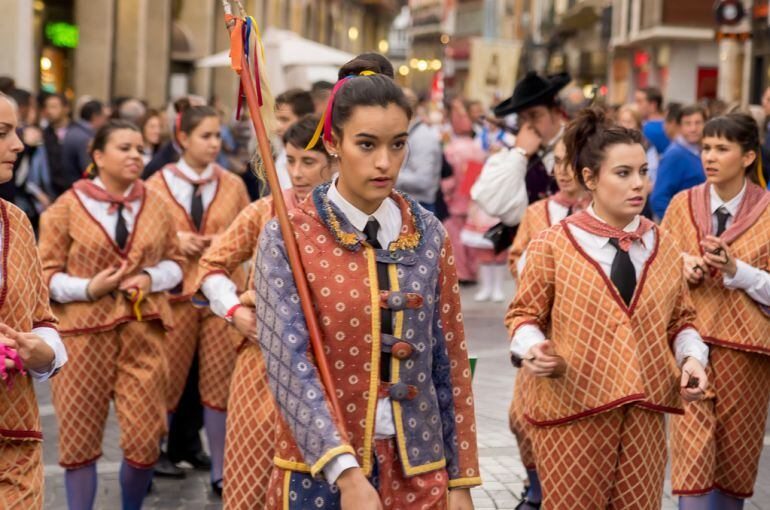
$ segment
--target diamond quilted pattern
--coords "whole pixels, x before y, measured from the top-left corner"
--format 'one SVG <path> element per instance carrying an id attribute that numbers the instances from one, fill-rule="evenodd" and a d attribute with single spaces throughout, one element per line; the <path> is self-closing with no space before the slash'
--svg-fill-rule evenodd
<path id="1" fill-rule="evenodd" d="M 692 289 L 692 298 L 697 309 L 704 312 L 698 314 L 696 325 L 706 342 L 742 349 L 770 354 L 770 316 L 763 314 L 759 306 L 744 292 L 726 289 L 723 285 L 721 274 L 708 275 L 704 283 Z M 732 255 L 743 262 L 766 271 L 770 271 L 770 208 L 768 208 L 751 228 L 734 241 L 730 247 Z M 664 219 L 663 227 L 669 230 L 677 239 L 683 251 L 692 254 L 700 254 L 698 233 L 691 218 L 686 193 L 680 193 L 673 199 Z"/>
<path id="2" fill-rule="evenodd" d="M 16 510 L 41 510 L 43 506 L 43 485 L 44 481 L 41 443 L 36 441 L 0 441 L 0 505 L 3 509 Z"/>
<path id="3" fill-rule="evenodd" d="M 536 238 L 529 245 L 526 265 L 517 294 L 505 319 L 511 335 L 520 326 L 534 321 L 553 340 L 556 350 L 568 361 L 567 375 L 557 379 L 535 379 L 533 389 L 525 394 L 527 416 L 538 424 L 554 424 L 585 415 L 605 406 L 611 407 L 633 400 L 639 400 L 657 408 L 676 410 L 681 408 L 678 386 L 678 370 L 668 342 L 682 326 L 693 321 L 694 313 L 678 263 L 679 251 L 672 238 L 661 232 L 630 309 L 622 303 L 610 281 L 573 242 L 562 225 L 556 225 Z"/>
<path id="4" fill-rule="evenodd" d="M 225 171 L 221 175 L 214 198 L 205 211 L 200 234 L 210 236 L 223 233 L 238 215 L 242 211 L 248 207 L 249 203 L 248 193 L 242 180 L 232 173 Z M 176 232 L 192 232 L 196 231 L 191 219 L 182 205 L 178 203 L 171 193 L 166 183 L 163 171 L 154 174 L 147 182 L 147 188 L 154 190 L 162 196 L 172 216 Z M 199 278 L 198 257 L 192 257 L 185 260 L 183 265 L 184 281 L 182 294 L 177 299 L 191 297 L 199 288 Z M 236 269 L 231 272 L 231 277 L 238 287 L 242 289 L 245 285 L 245 272 L 240 269 Z"/>
<path id="5" fill-rule="evenodd" d="M 224 504 L 226 508 L 234 510 L 249 510 L 263 507 L 273 465 L 275 423 L 278 417 L 273 398 L 267 383 L 264 360 L 258 346 L 248 342 L 239 354 L 232 377 L 225 449 L 224 482 Z"/>
<path id="6" fill-rule="evenodd" d="M 535 469 L 535 463 L 534 450 L 532 442 L 532 425 L 525 419 L 525 395 L 531 390 L 533 377 L 524 370 L 519 369 L 516 374 L 513 398 L 509 410 L 509 425 L 512 433 L 515 435 L 519 450 L 520 458 L 522 463 L 526 469 Z"/>
<path id="7" fill-rule="evenodd" d="M 86 465 L 96 460 L 101 454 L 102 438 L 111 398 L 114 402 L 121 433 L 120 444 L 126 459 L 138 466 L 151 466 L 159 456 L 159 441 L 166 430 L 166 407 L 164 403 L 167 367 L 162 348 L 163 334 L 158 323 L 154 322 L 129 322 L 109 331 L 95 334 L 69 336 L 63 339 L 69 355 L 68 362 L 52 381 L 53 402 L 59 429 L 59 461 L 62 466 L 69 467 Z"/>
<path id="8" fill-rule="evenodd" d="M 519 260 L 526 249 L 529 242 L 541 232 L 550 227 L 550 223 L 547 208 L 548 200 L 544 199 L 531 204 L 525 211 L 515 237 L 509 253 L 508 263 L 509 269 L 514 278 L 517 278 L 517 265 Z"/>
<path id="9" fill-rule="evenodd" d="M 684 416 L 674 418 L 671 423 L 672 469 L 672 486 L 675 493 L 691 493 L 706 492 L 715 486 L 739 497 L 750 497 L 756 480 L 759 458 L 762 451 L 768 404 L 770 400 L 770 359 L 762 355 L 713 346 L 710 355 L 710 376 L 711 390 L 707 399 L 694 403 L 687 404 Z"/>
<path id="10" fill-rule="evenodd" d="M 34 326 L 47 323 L 52 324 L 56 322 L 49 306 L 48 289 L 44 282 L 39 259 L 31 226 L 25 214 L 16 207 L 0 199 L 0 232 L 2 239 L 0 246 L 0 260 L 2 260 L 2 292 L 0 296 L 0 321 L 19 331 L 31 331 Z M 38 440 L 42 437 L 36 400 L 30 376 L 25 377 L 15 374 L 13 388 L 9 389 L 3 384 L 0 388 L 0 435 L 13 439 L 20 433 Z"/>
<path id="11" fill-rule="evenodd" d="M 601 508 L 620 510 L 651 510 L 660 508 L 662 498 L 666 452 L 665 426 L 663 414 L 633 406 L 624 407 L 558 426 L 534 428 L 534 445 L 538 463 L 537 467 L 543 490 L 542 509 L 547 510 L 573 509 L 578 510 L 595 510 Z"/>
<path id="12" fill-rule="evenodd" d="M 238 215 L 224 233 L 217 237 L 201 259 L 199 275 L 201 279 L 212 272 L 223 271 L 230 276 L 244 262 L 254 258 L 259 235 L 265 225 L 273 216 L 272 197 L 268 196 L 252 203 L 242 211 Z M 248 275 L 247 283 L 253 281 L 253 274 Z"/>
<path id="13" fill-rule="evenodd" d="M 64 272 L 77 277 L 89 278 L 107 267 L 119 265 L 124 259 L 127 263 L 127 274 L 135 274 L 143 268 L 153 266 L 165 259 L 174 260 L 181 264 L 183 260 L 178 250 L 170 215 L 161 197 L 149 189 L 137 217 L 136 223 L 128 241 L 125 252 L 121 252 L 96 220 L 87 212 L 74 191 L 64 193 L 41 217 L 39 246 L 45 281 L 49 281 L 55 273 Z M 122 292 L 105 296 L 96 302 L 75 302 L 64 305 L 53 303 L 53 309 L 60 321 L 59 331 L 64 335 L 109 329 L 134 317 L 132 306 Z M 158 295 L 148 295 L 142 303 L 142 312 L 146 319 L 161 318 L 167 327 L 172 323 L 166 297 Z"/>

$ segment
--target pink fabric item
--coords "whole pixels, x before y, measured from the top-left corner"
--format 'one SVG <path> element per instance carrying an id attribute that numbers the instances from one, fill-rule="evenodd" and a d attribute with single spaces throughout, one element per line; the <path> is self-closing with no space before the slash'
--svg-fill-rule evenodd
<path id="1" fill-rule="evenodd" d="M 587 208 L 591 201 L 590 197 L 585 197 L 581 199 L 575 199 L 569 198 L 564 192 L 560 191 L 548 198 L 561 206 L 568 208 L 573 208 L 573 213 L 584 210 Z"/>
<path id="2" fill-rule="evenodd" d="M 728 245 L 734 241 L 757 221 L 766 208 L 770 205 L 770 193 L 753 183 L 747 180 L 745 194 L 732 224 L 724 231 L 720 237 Z M 710 198 L 710 184 L 706 183 L 688 190 L 688 197 L 695 222 L 702 238 L 712 234 L 712 218 Z"/>
<path id="3" fill-rule="evenodd" d="M 211 177 L 198 179 L 191 179 L 179 169 L 176 165 L 171 164 L 165 167 L 176 176 L 192 185 L 198 186 L 197 194 L 201 194 L 203 190 L 199 187 L 219 180 L 224 170 L 217 165 L 214 165 L 214 169 Z"/>
<path id="4" fill-rule="evenodd" d="M 466 281 L 475 281 L 478 265 L 475 259 L 475 255 L 472 249 L 464 245 L 461 241 L 461 233 L 466 221 L 466 215 L 452 214 L 443 222 L 453 248 L 458 279 Z"/>
<path id="5" fill-rule="evenodd" d="M 145 191 L 145 187 L 143 181 L 137 179 L 134 183 L 130 193 L 124 196 L 118 196 L 111 193 L 97 185 L 89 179 L 82 179 L 74 183 L 73 188 L 83 193 L 92 199 L 103 202 L 108 202 L 111 204 L 108 210 L 110 214 L 114 213 L 120 204 L 129 211 L 132 211 L 131 203 L 144 197 Z"/>
<path id="6" fill-rule="evenodd" d="M 441 186 L 444 193 L 444 198 L 450 214 L 457 215 L 467 215 L 470 198 L 461 192 L 461 184 L 463 183 L 468 163 L 472 161 L 485 161 L 487 155 L 482 148 L 470 136 L 456 136 L 451 139 L 444 149 L 445 156 L 453 171 L 451 186 Z M 444 180 L 449 183 L 449 178 Z"/>
<path id="7" fill-rule="evenodd" d="M 640 224 L 636 231 L 632 232 L 627 232 L 616 228 L 594 217 L 586 211 L 582 211 L 563 220 L 572 224 L 585 231 L 595 235 L 607 238 L 617 238 L 619 246 L 622 250 L 627 252 L 634 241 L 641 240 L 642 236 L 654 227 L 655 224 L 647 218 L 640 216 Z"/>
<path id="8" fill-rule="evenodd" d="M 11 359 L 14 363 L 16 368 L 22 376 L 26 376 L 26 371 L 24 370 L 23 363 L 17 352 L 13 349 L 3 344 L 0 344 L 0 377 L 6 382 L 8 389 L 12 389 L 13 385 L 13 377 L 8 372 L 5 366 L 6 359 Z"/>

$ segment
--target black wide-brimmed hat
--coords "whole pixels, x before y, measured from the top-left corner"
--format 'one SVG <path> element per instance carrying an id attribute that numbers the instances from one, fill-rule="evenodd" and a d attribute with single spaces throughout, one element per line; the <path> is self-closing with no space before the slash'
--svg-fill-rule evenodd
<path id="1" fill-rule="evenodd" d="M 499 104 L 494 110 L 494 114 L 498 117 L 504 117 L 530 107 L 550 103 L 560 90 L 570 83 L 572 79 L 568 73 L 559 73 L 554 75 L 542 76 L 531 70 L 515 87 L 512 96 Z"/>

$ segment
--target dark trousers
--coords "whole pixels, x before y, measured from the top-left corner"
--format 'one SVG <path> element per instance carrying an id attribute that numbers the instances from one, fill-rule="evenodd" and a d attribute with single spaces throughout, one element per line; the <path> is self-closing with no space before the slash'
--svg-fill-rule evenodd
<path id="1" fill-rule="evenodd" d="M 202 446 L 200 438 L 200 430 L 203 426 L 203 413 L 198 386 L 199 373 L 198 357 L 196 353 L 190 369 L 184 390 L 173 418 L 169 432 L 167 446 L 167 455 L 172 462 L 177 463 L 184 459 L 192 457 L 202 450 Z"/>

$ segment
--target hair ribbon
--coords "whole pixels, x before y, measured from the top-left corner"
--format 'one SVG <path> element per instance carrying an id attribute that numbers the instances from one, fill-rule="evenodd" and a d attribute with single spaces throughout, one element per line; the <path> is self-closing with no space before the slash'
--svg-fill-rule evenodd
<path id="1" fill-rule="evenodd" d="M 336 94 L 343 84 L 352 78 L 359 76 L 372 76 L 378 74 L 372 71 L 365 70 L 357 75 L 353 75 L 347 76 L 337 82 L 333 88 L 326 106 L 315 132 L 310 141 L 305 148 L 305 150 L 311 150 L 318 142 L 322 135 L 325 142 L 332 143 L 332 113 L 334 101 Z"/>

